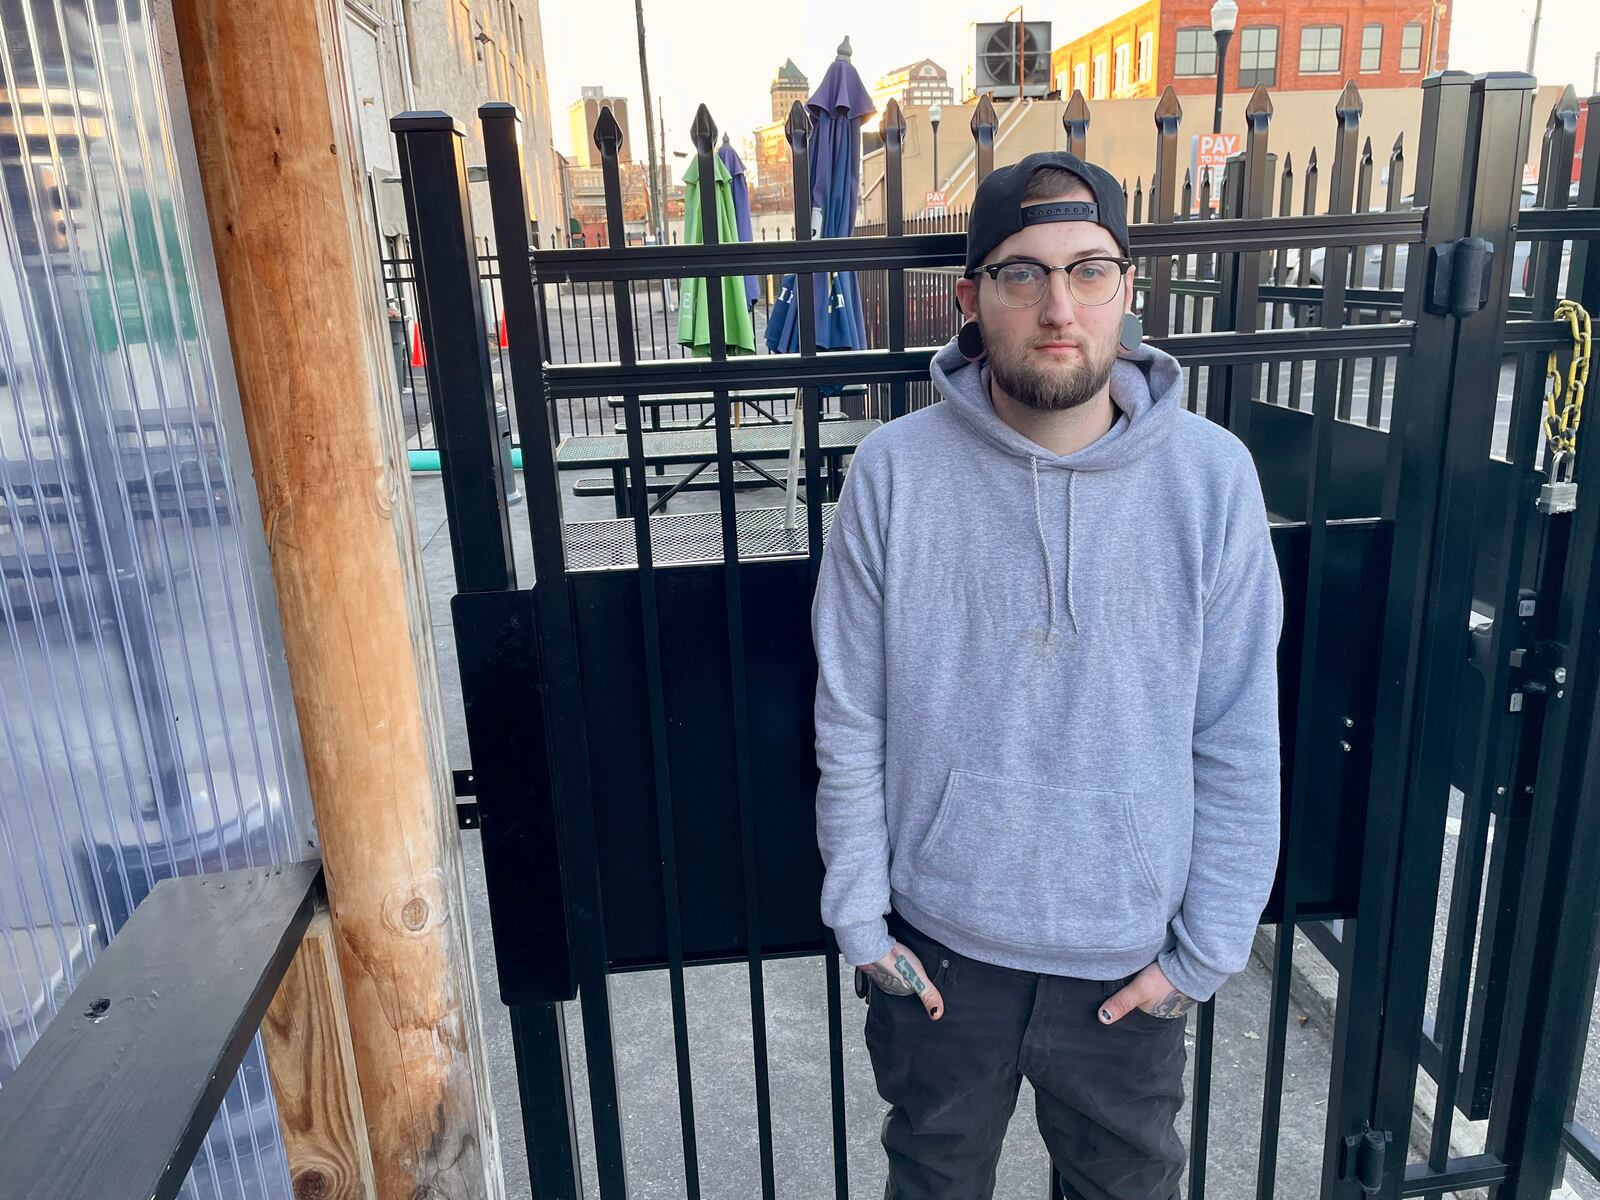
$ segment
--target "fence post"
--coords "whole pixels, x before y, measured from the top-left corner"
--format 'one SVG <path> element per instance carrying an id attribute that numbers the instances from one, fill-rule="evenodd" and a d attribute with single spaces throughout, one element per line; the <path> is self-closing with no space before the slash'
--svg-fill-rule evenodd
<path id="1" fill-rule="evenodd" d="M 419 316 L 426 356 L 425 369 L 440 455 L 442 479 L 458 589 L 464 591 L 503 589 L 510 584 L 506 565 L 511 559 L 510 529 L 480 283 L 465 167 L 464 126 L 445 113 L 403 113 L 390 120 L 396 139 L 408 220 L 412 231 Z"/>
<path id="2" fill-rule="evenodd" d="M 975 141 L 975 168 L 974 191 L 994 168 L 994 148 L 998 119 L 989 94 L 985 93 L 980 98 L 974 110 L 970 128 Z"/>
<path id="3" fill-rule="evenodd" d="M 1156 167 L 1150 191 L 1150 220 L 1157 224 L 1170 224 L 1174 219 L 1176 183 L 1177 141 L 1183 111 L 1175 92 L 1169 84 L 1153 112 L 1157 133 Z M 1147 297 L 1143 324 L 1146 336 L 1163 336 L 1173 329 L 1170 301 L 1173 255 L 1162 253 L 1154 256 L 1149 265 L 1150 288 Z"/>
<path id="4" fill-rule="evenodd" d="M 1401 363 L 1382 515 L 1393 522 L 1389 617 L 1379 667 L 1380 690 L 1372 729 L 1355 729 L 1356 739 L 1371 737 L 1373 763 L 1355 939 L 1338 989 L 1342 1013 L 1334 1044 L 1376 1044 L 1376 1055 L 1349 1056 L 1338 1064 L 1330 1104 L 1324 1194 L 1342 1200 L 1362 1195 L 1355 1180 L 1339 1180 L 1337 1147 L 1344 1136 L 1359 1135 L 1367 1123 L 1391 1135 L 1396 1149 L 1408 1144 L 1429 963 L 1427 955 L 1395 953 L 1395 947 L 1428 944 L 1436 917 L 1440 864 L 1457 718 L 1452 691 L 1465 664 L 1461 641 L 1470 606 L 1477 541 L 1476 502 L 1488 458 L 1506 315 L 1512 240 L 1535 81 L 1517 72 L 1469 78 L 1447 71 L 1426 80 L 1416 201 L 1428 208 L 1427 249 L 1469 234 L 1508 250 L 1494 259 L 1488 304 L 1465 318 L 1429 310 L 1424 271 L 1407 272 L 1406 314 L 1417 323 L 1412 355 Z M 1386 1161 L 1381 1197 L 1398 1196 L 1406 1155 L 1392 1152 Z M 1381 1003 L 1349 1004 L 1359 986 L 1369 998 L 1375 981 L 1382 981 Z"/>
<path id="5" fill-rule="evenodd" d="M 480 815 L 480 831 L 497 949 L 497 963 L 503 1001 L 509 1005 L 525 1144 L 534 1193 L 553 1196 L 578 1195 L 578 1149 L 563 998 L 570 998 L 581 979 L 579 963 L 593 960 L 593 927 L 583 917 L 599 909 L 598 885 L 583 875 L 593 842 L 585 717 L 579 705 L 543 705 L 545 769 L 529 762 L 529 738 L 495 725 L 494 705 L 468 702 L 468 728 Z M 529 251 L 530 228 L 519 114 L 513 105 L 489 102 L 479 109 L 507 329 L 511 401 L 516 411 L 536 580 L 549 581 L 532 594 L 541 685 L 551 695 L 576 695 L 578 652 L 566 576 L 559 478 L 553 457 L 557 439 L 555 412 L 545 395 L 543 367 L 548 348 L 547 321 Z M 615 1093 L 615 1073 L 604 1004 L 582 1007 L 591 1072 L 612 1083 L 591 1089 L 592 1097 Z M 487 700 L 498 655 L 477 662 L 461 661 L 464 699 L 482 690 Z M 522 886 L 494 886 L 494 879 L 514 876 Z M 586 902 L 573 906 L 566 888 L 583 893 Z"/>
<path id="6" fill-rule="evenodd" d="M 1085 157 L 1087 131 L 1091 122 L 1091 115 L 1089 107 L 1081 90 L 1075 89 L 1065 108 L 1062 119 L 1065 132 L 1067 136 L 1067 150 L 1079 158 Z"/>
<path id="7" fill-rule="evenodd" d="M 902 173 L 905 123 L 898 100 L 890 99 L 881 122 L 885 151 L 885 235 L 891 237 L 904 236 L 904 203 Z M 887 317 L 888 349 L 897 352 L 906 348 L 906 291 L 904 270 L 896 266 L 887 272 Z M 898 418 L 906 412 L 906 382 L 898 379 L 890 384 L 890 419 Z M 845 412 L 857 419 L 864 415 L 863 406 L 852 401 L 845 404 Z"/>
<path id="8" fill-rule="evenodd" d="M 1511 1200 L 1549 1195 L 1561 1177 L 1562 1147 L 1582 1069 L 1596 972 L 1595 911 L 1600 902 L 1600 874 L 1592 868 L 1600 853 L 1600 640 L 1595 631 L 1600 609 L 1600 442 L 1592 431 L 1578 439 L 1575 472 L 1579 501 L 1572 520 L 1556 641 L 1566 644 L 1567 696 L 1548 715 L 1538 768 L 1529 870 L 1521 908 L 1511 978 L 1525 982 L 1520 1011 L 1508 1005 L 1506 1028 L 1522 1032 L 1520 1042 L 1508 1038 L 1497 1072 L 1508 1092 L 1491 1117 L 1490 1142 L 1502 1141 L 1509 1177 L 1497 1194 Z M 1592 314 L 1600 313 L 1600 236 L 1575 241 L 1567 290 Z M 1600 154 L 1585 153 L 1577 207 L 1600 207 Z M 1587 100 L 1588 129 L 1600 119 L 1600 95 Z"/>

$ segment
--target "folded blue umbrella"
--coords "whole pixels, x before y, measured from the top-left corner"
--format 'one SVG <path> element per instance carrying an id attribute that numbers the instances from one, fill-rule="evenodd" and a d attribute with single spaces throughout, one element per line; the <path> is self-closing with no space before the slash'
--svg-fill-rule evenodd
<path id="1" fill-rule="evenodd" d="M 724 134 L 723 140 L 717 152 L 717 156 L 726 168 L 730 177 L 730 190 L 738 236 L 741 242 L 753 242 L 753 232 L 745 164 L 734 149 L 728 136 Z M 753 305 L 758 298 L 759 292 L 757 280 L 752 276 L 744 276 L 744 285 L 747 304 Z"/>
<path id="2" fill-rule="evenodd" d="M 806 105 L 812 124 L 807 143 L 813 237 L 846 237 L 852 235 L 859 198 L 862 120 L 877 110 L 851 61 L 848 37 Z M 866 342 L 861 303 L 854 271 L 813 275 L 816 342 L 818 349 L 865 349 Z M 794 275 L 786 275 L 767 321 L 765 340 L 770 352 L 791 353 L 799 349 L 799 326 Z"/>

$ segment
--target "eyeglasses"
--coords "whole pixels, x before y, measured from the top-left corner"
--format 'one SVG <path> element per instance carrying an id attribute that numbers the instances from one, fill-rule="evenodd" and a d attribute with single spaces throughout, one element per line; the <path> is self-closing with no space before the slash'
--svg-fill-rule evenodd
<path id="1" fill-rule="evenodd" d="M 1074 302 L 1088 306 L 1100 306 L 1117 297 L 1125 272 L 1134 264 L 1132 259 L 1106 256 L 1080 259 L 1068 264 L 1053 267 L 1036 260 L 1018 258 L 981 266 L 973 270 L 987 273 L 997 286 L 997 293 L 1002 303 L 1008 307 L 1021 309 L 1035 306 L 1045 296 L 1051 272 L 1066 271 L 1069 292 Z"/>

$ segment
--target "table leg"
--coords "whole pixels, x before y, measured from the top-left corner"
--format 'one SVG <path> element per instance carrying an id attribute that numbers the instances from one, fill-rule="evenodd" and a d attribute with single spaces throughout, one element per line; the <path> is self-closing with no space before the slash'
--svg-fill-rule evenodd
<path id="1" fill-rule="evenodd" d="M 628 508 L 627 478 L 626 468 L 622 466 L 613 466 L 612 472 L 615 514 L 618 518 L 624 518 L 629 515 Z"/>

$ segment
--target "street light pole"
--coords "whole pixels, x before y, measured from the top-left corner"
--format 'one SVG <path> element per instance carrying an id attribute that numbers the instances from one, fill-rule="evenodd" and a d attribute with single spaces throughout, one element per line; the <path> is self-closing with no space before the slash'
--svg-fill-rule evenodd
<path id="1" fill-rule="evenodd" d="M 936 104 L 929 109 L 929 118 L 932 130 L 932 181 L 931 190 L 936 191 L 940 190 L 940 179 L 938 165 L 938 133 L 942 112 L 941 107 Z"/>
<path id="2" fill-rule="evenodd" d="M 1527 74 L 1533 74 L 1537 46 L 1542 13 L 1542 0 L 1536 0 L 1536 5 L 1531 27 L 1528 48 L 1526 70 Z"/>
<path id="3" fill-rule="evenodd" d="M 1216 0 L 1211 9 L 1211 23 L 1216 43 L 1216 83 L 1213 128 L 1213 134 L 1220 134 L 1222 126 L 1227 49 L 1237 21 L 1238 7 L 1236 0 Z"/>

